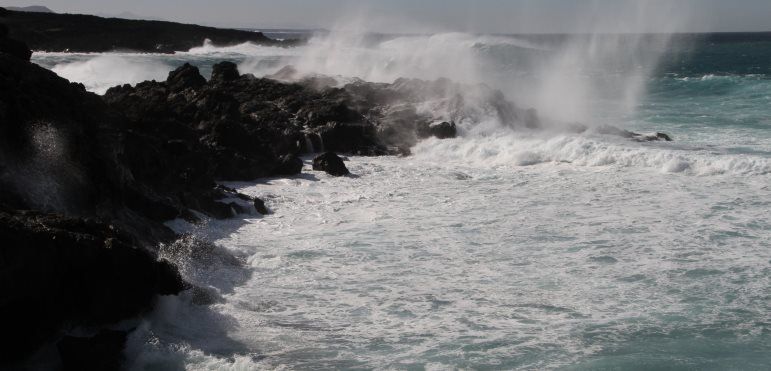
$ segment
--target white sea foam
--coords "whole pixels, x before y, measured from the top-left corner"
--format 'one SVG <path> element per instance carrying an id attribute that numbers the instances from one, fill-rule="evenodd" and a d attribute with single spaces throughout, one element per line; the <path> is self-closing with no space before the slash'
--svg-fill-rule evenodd
<path id="1" fill-rule="evenodd" d="M 691 99 L 654 112 L 663 116 L 687 110 L 706 124 L 671 125 L 664 119 L 642 123 L 630 119 L 668 39 L 648 40 L 627 35 L 583 38 L 564 43 L 535 43 L 515 38 L 446 33 L 376 38 L 342 28 L 293 50 L 245 44 L 220 49 L 209 44 L 175 56 L 149 56 L 151 67 L 167 61 L 209 64 L 226 58 L 237 61 L 241 72 L 265 75 L 291 63 L 302 72 L 386 82 L 403 76 L 487 84 L 502 91 L 522 108 L 535 107 L 548 119 L 675 132 L 676 143 L 639 143 L 613 136 L 505 129 L 477 100 L 469 99 L 468 120 L 458 121 L 461 137 L 448 140 L 427 139 L 412 149 L 413 157 L 349 158 L 347 164 L 355 176 L 338 178 L 311 170 L 307 160 L 301 177 L 228 184 L 265 200 L 274 214 L 191 226 L 179 220 L 171 227 L 211 240 L 241 261 L 243 265 L 182 263 L 186 277 L 222 299 L 207 306 L 196 302 L 192 293 L 162 300 L 156 310 L 132 337 L 127 351 L 132 369 L 211 369 L 428 368 L 555 369 L 613 355 L 608 368 L 630 368 L 649 361 L 652 367 L 735 368 L 739 358 L 751 370 L 769 359 L 761 345 L 769 340 L 762 324 L 769 323 L 768 280 L 771 183 L 770 140 L 752 135 L 760 130 L 709 124 L 707 113 L 721 108 L 722 95 L 695 105 Z M 113 82 L 115 70 L 105 67 L 114 55 L 90 55 L 54 68 L 98 91 Z M 621 22 L 629 33 L 654 24 L 666 33 L 669 13 L 651 20 L 641 16 L 636 22 Z M 723 77 L 703 75 L 698 84 L 714 84 Z M 426 101 L 421 110 L 442 110 L 435 101 Z M 637 2 L 639 7 L 648 9 L 661 2 Z M 715 359 L 713 354 L 733 354 L 735 358 Z M 618 359 L 617 354 L 648 358 Z M 148 75 L 166 75 L 153 67 Z"/>
<path id="2" fill-rule="evenodd" d="M 98 54 L 100 55 L 90 55 L 87 59 L 61 63 L 54 65 L 51 69 L 59 75 L 71 81 L 83 83 L 89 91 L 102 94 L 111 87 L 124 84 L 134 84 L 148 80 L 165 80 L 171 66 L 164 61 L 163 57 L 158 56 L 144 55 Z"/>
<path id="3" fill-rule="evenodd" d="M 630 167 L 653 170 L 665 173 L 682 173 L 690 175 L 712 175 L 721 174 L 744 175 L 765 175 L 771 173 L 771 162 L 770 158 L 754 155 L 743 155 L 719 154 L 709 150 L 699 150 L 679 148 L 677 144 L 667 143 L 635 143 L 626 139 L 603 136 L 591 136 L 567 134 L 521 133 L 509 131 L 502 131 L 495 134 L 446 140 L 429 140 L 419 143 L 412 153 L 418 158 L 425 161 L 461 163 L 471 166 L 493 167 L 500 166 L 523 166 L 548 163 L 596 167 L 608 166 L 613 167 Z"/>
<path id="4" fill-rule="evenodd" d="M 586 157 L 586 165 L 549 162 L 536 166 L 510 166 L 494 142 L 467 152 L 462 141 L 429 141 L 419 146 L 413 158 L 348 158 L 348 166 L 357 177 L 335 178 L 305 167 L 303 177 L 228 184 L 254 196 L 263 197 L 275 213 L 264 218 L 212 222 L 196 232 L 246 260 L 244 268 L 254 276 L 234 286 L 230 269 L 221 265 L 207 268 L 210 285 L 232 287 L 223 293 L 225 302 L 208 308 L 188 304 L 185 298 L 167 298 L 131 347 L 136 369 L 168 366 L 171 359 L 188 369 L 241 368 L 315 369 L 364 367 L 401 370 L 416 365 L 442 369 L 462 365 L 472 368 L 552 368 L 579 363 L 610 349 L 656 348 L 661 336 L 646 336 L 646 331 L 687 332 L 680 347 L 718 327 L 738 334 L 769 314 L 764 282 L 749 277 L 761 277 L 771 256 L 766 242 L 771 221 L 767 212 L 769 175 L 715 174 L 696 178 L 687 174 L 671 174 L 643 166 L 612 166 L 599 154 L 593 160 L 576 148 L 570 158 Z M 759 356 L 726 335 L 703 350 L 727 349 L 752 357 Z M 636 157 L 651 157 L 674 149 L 640 148 Z M 673 318 L 670 313 L 693 313 L 706 305 L 717 312 Z M 626 159 L 663 166 L 665 159 Z M 593 140 L 562 138 L 554 142 L 573 140 L 585 145 Z M 481 162 L 469 161 L 490 148 Z M 761 332 L 749 332 L 746 339 L 762 337 Z M 501 166 L 479 166 L 497 160 Z M 526 138 L 515 142 L 525 147 Z"/>

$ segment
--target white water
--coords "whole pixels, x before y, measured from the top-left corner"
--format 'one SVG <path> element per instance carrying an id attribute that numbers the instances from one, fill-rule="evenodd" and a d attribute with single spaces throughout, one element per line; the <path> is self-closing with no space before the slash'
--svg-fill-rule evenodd
<path id="1" fill-rule="evenodd" d="M 305 167 L 303 177 L 233 185 L 250 195 L 263 197 L 275 214 L 262 218 L 210 223 L 196 231 L 245 261 L 244 269 L 218 265 L 206 269 L 200 280 L 222 292 L 225 302 L 208 309 L 187 303 L 185 299 L 166 299 L 138 340 L 134 368 L 164 369 L 184 364 L 188 369 L 307 369 L 356 367 L 398 369 L 421 365 L 433 370 L 453 367 L 552 368 L 586 362 L 612 351 L 635 352 L 642 358 L 679 351 L 698 358 L 716 351 L 737 352 L 750 364 L 758 354 L 742 343 L 763 336 L 755 321 L 770 321 L 767 300 L 769 250 L 769 176 L 663 174 L 656 168 L 615 163 L 597 167 L 559 162 L 533 165 L 465 163 L 445 156 L 461 152 L 444 142 L 430 141 L 419 146 L 414 158 L 350 158 L 348 165 L 357 178 L 333 178 Z M 724 328 L 721 339 L 709 335 L 708 328 Z M 663 342 L 653 334 L 685 334 Z M 685 356 L 681 368 L 695 361 Z M 693 341 L 706 335 L 710 342 Z"/>
<path id="2" fill-rule="evenodd" d="M 418 369 L 482 368 L 495 369 L 611 368 L 622 369 L 760 369 L 769 362 L 771 232 L 771 137 L 762 128 L 722 127 L 707 115 L 714 107 L 699 108 L 699 101 L 685 99 L 653 113 L 675 116 L 685 108 L 705 115 L 701 126 L 644 122 L 633 116 L 667 39 L 590 38 L 568 43 L 540 43 L 515 37 L 481 36 L 458 33 L 390 37 L 378 40 L 344 29 L 295 50 L 245 44 L 223 49 L 207 45 L 176 55 L 35 55 L 57 72 L 101 93 L 112 84 L 164 78 L 170 68 L 187 61 L 205 67 L 223 59 L 236 60 L 242 73 L 271 74 L 289 63 L 303 73 L 332 75 L 342 82 L 357 78 L 388 83 L 399 77 L 446 78 L 469 83 L 482 82 L 503 91 L 522 108 L 536 107 L 545 119 L 670 132 L 677 140 L 672 143 L 638 143 L 614 137 L 505 129 L 482 104 L 472 105 L 475 120 L 459 121 L 462 137 L 450 140 L 427 140 L 417 145 L 408 158 L 350 158 L 347 163 L 355 177 L 334 178 L 311 170 L 307 163 L 301 177 L 228 184 L 265 200 L 274 214 L 191 226 L 176 220 L 170 226 L 216 243 L 220 251 L 205 264 L 179 260 L 188 279 L 217 293 L 222 299 L 213 305 L 197 305 L 192 293 L 162 300 L 159 307 L 132 336 L 127 353 L 131 369 L 309 369 L 332 368 Z M 235 255 L 243 264 L 230 264 L 224 253 Z M 475 102 L 472 89 L 463 93 L 466 102 Z"/>

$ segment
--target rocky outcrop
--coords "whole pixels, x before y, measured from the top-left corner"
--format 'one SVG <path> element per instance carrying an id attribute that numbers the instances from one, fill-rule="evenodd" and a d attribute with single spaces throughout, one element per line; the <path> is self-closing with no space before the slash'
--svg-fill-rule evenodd
<path id="1" fill-rule="evenodd" d="M 2 255 L 0 262 L 0 291 L 4 292 L 0 300 L 0 321 L 3 327 L 4 351 L 0 353 L 0 364 L 27 354 L 66 326 L 96 326 L 109 324 L 144 313 L 151 308 L 157 295 L 174 295 L 187 288 L 176 269 L 167 261 L 158 261 L 148 250 L 138 247 L 131 238 L 112 225 L 103 224 L 92 219 L 70 218 L 56 214 L 0 209 L 0 238 L 3 242 Z"/>
<path id="2" fill-rule="evenodd" d="M 672 138 L 667 134 L 658 132 L 650 134 L 642 134 L 629 131 L 611 126 L 604 125 L 606 126 L 601 126 L 595 129 L 596 132 L 600 134 L 618 136 L 636 141 L 642 142 L 661 141 L 672 141 Z"/>
<path id="3" fill-rule="evenodd" d="M 193 128 L 160 119 L 143 122 L 133 121 L 120 110 L 114 110 L 99 96 L 86 92 L 82 85 L 70 83 L 49 71 L 3 51 L 0 55 L 0 240 L 2 244 L 0 255 L 0 315 L 6 344 L 0 360 L 0 366 L 26 356 L 61 332 L 77 326 L 99 327 L 139 315 L 152 308 L 156 296 L 174 294 L 185 288 L 174 266 L 157 258 L 158 243 L 173 241 L 178 237 L 162 223 L 177 217 L 198 220 L 193 210 L 215 217 L 232 217 L 235 212 L 250 213 L 252 199 L 229 189 L 222 189 L 214 183 L 215 167 L 210 148 L 202 144 Z M 198 86 L 185 74 L 177 74 L 180 91 L 170 94 L 185 94 Z M 156 112 L 166 112 L 168 108 L 162 105 L 153 107 Z M 151 106 L 159 100 L 146 102 L 133 101 Z"/>
<path id="4" fill-rule="evenodd" d="M 89 15 L 13 11 L 0 8 L 0 23 L 6 24 L 10 30 L 10 36 L 16 39 L 25 40 L 32 50 L 59 52 L 104 52 L 120 50 L 160 53 L 172 53 L 178 51 L 186 51 L 194 47 L 203 45 L 205 40 L 209 40 L 216 45 L 233 45 L 248 42 L 264 45 L 285 46 L 293 46 L 298 44 L 297 40 L 281 41 L 273 40 L 258 32 L 216 28 L 170 22 L 105 18 Z"/>
<path id="5" fill-rule="evenodd" d="M 0 53 L 4 53 L 23 60 L 29 61 L 31 57 L 32 53 L 25 43 L 17 40 L 12 39 L 8 37 L 8 30 L 6 26 L 0 23 Z"/>
<path id="6" fill-rule="evenodd" d="M 350 174 L 342 159 L 336 154 L 332 152 L 327 152 L 314 158 L 313 163 L 313 169 L 319 171 L 323 171 L 333 176 L 344 176 Z"/>
<path id="7" fill-rule="evenodd" d="M 116 111 L 122 112 L 128 117 L 131 127 L 147 133 L 144 142 L 157 140 L 166 143 L 172 143 L 178 157 L 199 159 L 195 163 L 210 163 L 213 179 L 248 180 L 260 177 L 294 175 L 302 170 L 302 161 L 296 156 L 303 152 L 308 132 L 320 139 L 327 150 L 360 154 L 375 155 L 388 153 L 386 147 L 380 144 L 375 125 L 349 104 L 349 95 L 342 89 L 315 90 L 299 84 L 291 84 L 239 74 L 235 64 L 224 62 L 214 66 L 212 80 L 202 83 L 202 78 L 195 67 L 185 65 L 171 72 L 166 82 L 144 82 L 135 87 L 125 86 L 112 88 L 103 96 L 106 103 Z M 161 164 L 149 158 L 143 169 L 147 171 L 158 168 L 146 177 L 151 182 L 173 164 Z M 153 154 L 153 158 L 169 156 Z"/>
<path id="8" fill-rule="evenodd" d="M 454 122 L 439 122 L 435 123 L 422 123 L 418 126 L 417 131 L 418 136 L 421 138 L 435 137 L 439 139 L 444 139 L 455 138 L 457 135 L 457 130 L 456 126 Z"/>

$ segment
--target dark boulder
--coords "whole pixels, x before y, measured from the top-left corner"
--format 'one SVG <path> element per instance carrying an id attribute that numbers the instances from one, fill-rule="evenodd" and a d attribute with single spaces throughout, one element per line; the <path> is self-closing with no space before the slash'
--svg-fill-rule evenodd
<path id="1" fill-rule="evenodd" d="M 457 135 L 457 130 L 456 126 L 454 122 L 439 122 L 437 123 L 426 123 L 419 125 L 417 129 L 417 133 L 420 138 L 425 138 L 433 136 L 439 139 L 446 139 L 455 138 Z"/>
<path id="2" fill-rule="evenodd" d="M 216 83 L 227 82 L 235 80 L 239 78 L 240 74 L 236 64 L 228 61 L 224 61 L 216 64 L 213 67 L 212 73 L 210 81 Z"/>
<path id="3" fill-rule="evenodd" d="M 58 350 L 64 371 L 103 371 L 120 370 L 125 357 L 123 353 L 127 339 L 129 333 L 122 331 L 117 331 L 103 330 L 93 337 L 88 338 L 82 337 L 64 336 L 57 344 Z"/>
<path id="4" fill-rule="evenodd" d="M 258 198 L 255 198 L 253 203 L 255 208 L 257 212 L 263 215 L 265 215 L 269 214 L 269 210 L 266 206 L 264 201 Z"/>
<path id="5" fill-rule="evenodd" d="M 658 132 L 651 136 L 656 138 L 652 140 L 655 140 L 672 141 L 673 139 L 667 134 Z"/>
<path id="6" fill-rule="evenodd" d="M 282 157 L 279 162 L 278 166 L 274 169 L 273 173 L 276 175 L 290 175 L 288 176 L 299 174 L 301 173 L 303 166 L 303 161 L 295 155 L 289 154 Z"/>
<path id="7" fill-rule="evenodd" d="M 335 176 L 342 176 L 350 174 L 342 159 L 336 154 L 332 152 L 327 152 L 314 158 L 313 163 L 313 169 L 319 171 L 324 171 L 329 174 Z"/>
<path id="8" fill-rule="evenodd" d="M 604 125 L 599 127 L 595 129 L 597 133 L 607 135 L 619 136 L 625 138 L 630 139 L 641 142 L 660 141 L 672 141 L 672 138 L 667 134 L 658 132 L 653 134 L 642 134 L 633 132 L 608 125 Z"/>
<path id="9" fill-rule="evenodd" d="M 206 80 L 200 73 L 198 68 L 187 63 L 185 64 L 171 72 L 170 72 L 166 81 L 169 88 L 172 92 L 177 92 L 189 89 L 197 89 L 206 84 Z"/>
<path id="10" fill-rule="evenodd" d="M 325 125 L 316 129 L 323 145 L 324 150 L 369 156 L 386 154 L 386 150 L 379 142 L 375 126 L 369 123 L 352 123 L 330 122 Z"/>

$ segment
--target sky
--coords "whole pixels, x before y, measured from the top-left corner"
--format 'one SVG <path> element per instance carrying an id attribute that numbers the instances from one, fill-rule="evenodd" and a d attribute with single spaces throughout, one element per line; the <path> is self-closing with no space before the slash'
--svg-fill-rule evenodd
<path id="1" fill-rule="evenodd" d="M 59 13 L 116 14 L 128 12 L 145 17 L 223 27 L 328 29 L 350 24 L 355 24 L 370 31 L 385 32 L 413 32 L 446 31 L 498 33 L 551 33 L 603 31 L 610 32 L 661 32 L 771 31 L 771 0 L 465 0 L 256 0 L 115 0 L 31 0 L 0 0 L 0 6 L 44 5 Z"/>

